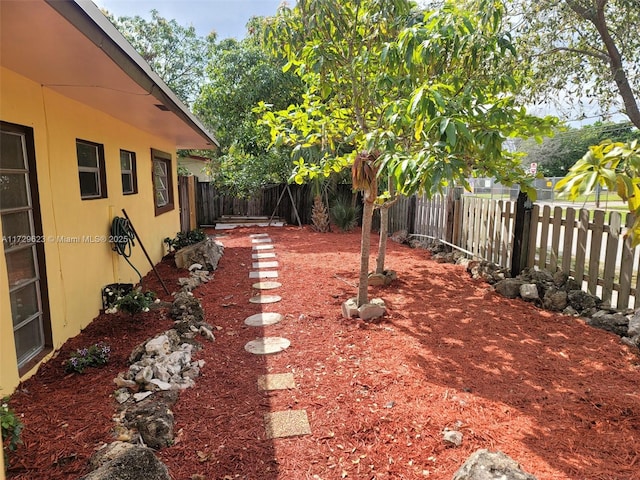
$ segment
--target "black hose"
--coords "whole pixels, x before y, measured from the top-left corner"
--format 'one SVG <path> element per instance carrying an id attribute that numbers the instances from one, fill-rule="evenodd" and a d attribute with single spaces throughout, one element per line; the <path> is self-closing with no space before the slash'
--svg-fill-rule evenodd
<path id="1" fill-rule="evenodd" d="M 111 241 L 113 245 L 112 249 L 126 260 L 138 275 L 140 279 L 140 283 L 142 283 L 142 276 L 129 259 L 132 253 L 132 248 L 134 245 L 135 233 L 128 219 L 120 217 L 114 217 L 111 228 Z"/>

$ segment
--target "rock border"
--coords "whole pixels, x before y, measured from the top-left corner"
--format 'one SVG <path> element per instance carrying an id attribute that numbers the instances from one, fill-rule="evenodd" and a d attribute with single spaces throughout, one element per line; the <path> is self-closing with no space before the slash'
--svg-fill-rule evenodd
<path id="1" fill-rule="evenodd" d="M 487 261 L 469 259 L 464 252 L 453 250 L 438 240 L 426 240 L 410 239 L 405 230 L 393 234 L 390 238 L 408 244 L 413 248 L 422 248 L 431 252 L 432 260 L 442 263 L 451 263 L 463 266 L 472 278 L 484 280 L 499 294 L 508 298 L 518 298 L 531 303 L 542 309 L 582 318 L 590 326 L 614 333 L 619 336 L 624 344 L 633 348 L 640 349 L 640 308 L 621 310 L 604 306 L 601 299 L 582 290 L 582 285 L 574 278 L 561 271 L 551 272 L 537 268 L 528 268 L 512 279 L 509 270 Z"/>
<path id="2" fill-rule="evenodd" d="M 189 267 L 190 277 L 178 279 L 181 289 L 175 293 L 173 303 L 160 304 L 159 308 L 168 308 L 170 317 L 174 320 L 174 327 L 147 340 L 134 348 L 129 357 L 130 367 L 126 372 L 120 372 L 114 380 L 116 387 L 114 397 L 120 406 L 119 411 L 114 417 L 114 434 L 117 440 L 105 445 L 92 456 L 89 463 L 93 470 L 81 480 L 112 480 L 124 478 L 135 478 L 139 480 L 171 480 L 168 470 L 152 451 L 171 446 L 174 442 L 174 419 L 172 408 L 177 401 L 181 390 L 192 387 L 205 364 L 204 360 L 192 360 L 192 354 L 201 348 L 200 337 L 214 342 L 213 327 L 204 321 L 204 311 L 200 302 L 191 291 L 210 279 L 210 272 L 203 269 L 202 264 L 196 263 Z M 222 245 L 218 250 L 222 255 Z"/>

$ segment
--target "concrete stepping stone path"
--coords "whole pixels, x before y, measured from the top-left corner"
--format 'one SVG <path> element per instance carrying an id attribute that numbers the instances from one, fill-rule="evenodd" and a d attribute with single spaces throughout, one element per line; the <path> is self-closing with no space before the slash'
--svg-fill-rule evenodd
<path id="1" fill-rule="evenodd" d="M 251 297 L 249 300 L 250 303 L 259 304 L 263 304 L 276 303 L 281 301 L 282 299 L 280 296 L 276 295 L 256 295 L 258 296 Z"/>
<path id="2" fill-rule="evenodd" d="M 261 268 L 278 268 L 279 265 L 277 261 L 259 261 L 257 262 L 253 262 L 252 264 L 252 268 L 260 269 Z"/>
<path id="3" fill-rule="evenodd" d="M 258 355 L 264 355 L 278 353 L 286 349 L 290 346 L 290 342 L 288 339 L 281 337 L 261 337 L 247 343 L 244 348 L 247 352 Z"/>
<path id="4" fill-rule="evenodd" d="M 275 289 L 280 287 L 283 285 L 279 282 L 271 281 L 263 281 L 255 283 L 252 286 L 254 289 L 263 290 Z"/>
<path id="5" fill-rule="evenodd" d="M 288 410 L 279 412 L 265 413 L 264 418 L 267 439 L 306 435 L 312 434 L 307 415 L 305 410 Z"/>
<path id="6" fill-rule="evenodd" d="M 253 246 L 252 249 L 258 251 L 265 250 L 269 250 L 274 248 L 273 244 L 259 244 Z"/>
<path id="7" fill-rule="evenodd" d="M 252 238 L 260 238 L 267 237 L 270 235 L 266 233 L 260 233 L 258 234 L 250 234 L 249 237 Z"/>
<path id="8" fill-rule="evenodd" d="M 248 317 L 244 320 L 244 323 L 249 326 L 254 326 L 259 327 L 278 323 L 284 319 L 284 316 L 278 313 L 272 312 L 263 312 L 261 313 L 255 314 Z"/>
<path id="9" fill-rule="evenodd" d="M 276 271 L 253 271 L 249 272 L 249 278 L 255 279 L 274 278 L 278 278 L 278 272 Z"/>
<path id="10" fill-rule="evenodd" d="M 276 253 L 274 252 L 266 252 L 262 253 L 256 253 L 252 254 L 252 259 L 256 260 L 267 259 L 271 259 L 276 258 Z"/>
<path id="11" fill-rule="evenodd" d="M 289 373 L 282 374 L 272 374 L 262 375 L 258 378 L 257 382 L 259 390 L 269 391 L 274 390 L 281 390 L 292 389 L 296 388 L 294 379 L 293 374 Z"/>
<path id="12" fill-rule="evenodd" d="M 270 439 L 299 436 L 312 434 L 306 411 L 302 410 L 288 410 L 284 411 L 265 413 L 264 418 L 266 437 Z M 252 254 L 252 259 L 259 261 L 252 263 L 252 268 L 256 269 L 267 268 L 278 268 L 278 261 L 262 261 L 268 258 L 277 258 L 274 252 L 263 252 L 274 248 L 267 234 L 251 234 L 253 250 L 257 252 Z M 244 348 L 249 353 L 263 355 L 281 352 L 290 346 L 290 341 L 282 337 L 262 337 L 247 343 Z M 257 379 L 258 390 L 283 390 L 296 388 L 292 373 L 283 374 L 274 374 L 262 375 Z M 245 318 L 245 325 L 260 327 L 277 323 L 284 319 L 283 315 L 272 312 L 264 312 Z M 281 301 L 281 297 L 277 295 L 257 295 L 249 299 L 250 303 L 273 303 Z M 278 271 L 253 271 L 249 273 L 249 278 L 278 278 Z M 280 287 L 281 283 L 272 281 L 253 283 L 253 288 L 266 290 Z"/>

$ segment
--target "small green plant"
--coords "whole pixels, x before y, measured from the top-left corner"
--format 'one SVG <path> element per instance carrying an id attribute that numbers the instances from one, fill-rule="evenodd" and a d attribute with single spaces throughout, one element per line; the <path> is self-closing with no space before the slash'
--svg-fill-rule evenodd
<path id="1" fill-rule="evenodd" d="M 196 229 L 186 232 L 178 232 L 175 238 L 172 239 L 168 237 L 164 238 L 164 243 L 168 245 L 169 250 L 179 250 L 184 247 L 198 243 L 206 239 L 207 237 L 206 233 L 200 229 Z"/>
<path id="2" fill-rule="evenodd" d="M 333 220 L 341 231 L 346 232 L 353 230 L 358 223 L 358 220 L 360 216 L 360 206 L 358 205 L 354 206 L 349 199 L 342 197 L 337 197 L 332 204 L 330 211 Z"/>
<path id="3" fill-rule="evenodd" d="M 108 361 L 110 356 L 110 346 L 103 342 L 99 342 L 97 343 L 85 348 L 78 349 L 70 355 L 70 358 L 64 362 L 65 370 L 70 373 L 83 373 L 87 367 L 97 367 L 105 365 Z"/>
<path id="4" fill-rule="evenodd" d="M 8 464 L 8 458 L 9 452 L 15 451 L 18 445 L 22 443 L 21 438 L 21 432 L 23 428 L 22 422 L 9 406 L 8 403 L 8 397 L 4 397 L 0 406 L 0 420 L 5 470 Z"/>
<path id="5" fill-rule="evenodd" d="M 148 312 L 150 307 L 156 300 L 156 293 L 149 291 L 142 293 L 141 288 L 137 288 L 122 296 L 118 297 L 112 307 L 104 311 L 107 313 L 115 313 L 119 310 L 129 313 L 131 316 L 141 312 Z"/>

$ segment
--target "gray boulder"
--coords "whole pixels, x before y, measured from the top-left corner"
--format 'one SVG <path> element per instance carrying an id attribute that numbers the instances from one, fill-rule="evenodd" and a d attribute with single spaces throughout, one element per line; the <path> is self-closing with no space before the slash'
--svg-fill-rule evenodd
<path id="1" fill-rule="evenodd" d="M 199 264 L 205 266 L 210 270 L 215 270 L 222 255 L 224 248 L 222 244 L 210 238 L 207 239 L 196 244 L 185 247 L 175 253 L 175 263 L 178 268 L 187 268 L 194 264 Z"/>
<path id="2" fill-rule="evenodd" d="M 174 440 L 174 417 L 170 407 L 177 401 L 177 393 L 173 392 L 157 392 L 152 399 L 146 399 L 136 406 L 125 412 L 125 421 L 128 428 L 135 428 L 146 445 L 152 448 L 157 449 L 167 447 L 172 445 Z"/>
<path id="3" fill-rule="evenodd" d="M 534 283 L 527 283 L 522 285 L 521 284 L 519 291 L 522 298 L 527 301 L 534 301 L 539 299 L 538 286 Z"/>
<path id="4" fill-rule="evenodd" d="M 500 281 L 495 284 L 495 290 L 501 295 L 508 298 L 518 298 L 520 295 L 520 288 L 524 281 L 517 279 L 507 278 Z"/>
<path id="5" fill-rule="evenodd" d="M 568 305 L 568 301 L 567 292 L 560 290 L 555 287 L 551 287 L 545 292 L 543 300 L 543 307 L 548 310 L 557 311 L 564 311 Z"/>
<path id="6" fill-rule="evenodd" d="M 597 306 L 600 302 L 600 299 L 589 294 L 581 290 L 573 290 L 568 292 L 568 299 L 569 305 L 582 314 L 592 314 Z"/>
<path id="7" fill-rule="evenodd" d="M 517 462 L 501 452 L 490 452 L 484 448 L 473 453 L 453 476 L 453 480 L 536 480 L 536 477 L 522 470 Z"/>
<path id="8" fill-rule="evenodd" d="M 628 329 L 628 334 L 631 338 L 640 334 L 640 308 L 635 313 L 629 316 Z"/>
<path id="9" fill-rule="evenodd" d="M 120 442 L 115 442 L 96 453 L 96 457 L 89 462 L 98 468 L 79 480 L 171 480 L 167 467 L 159 461 L 151 449 L 131 444 L 124 444 Z"/>
<path id="10" fill-rule="evenodd" d="M 623 315 L 619 313 L 611 313 L 601 310 L 590 317 L 586 319 L 586 323 L 591 326 L 615 333 L 620 336 L 627 336 L 629 320 Z"/>

